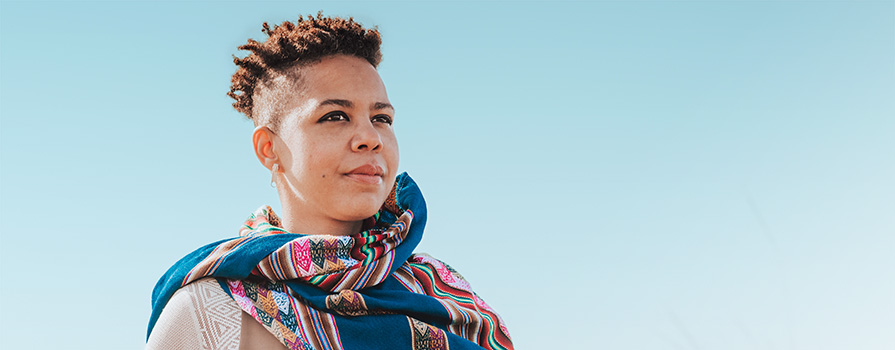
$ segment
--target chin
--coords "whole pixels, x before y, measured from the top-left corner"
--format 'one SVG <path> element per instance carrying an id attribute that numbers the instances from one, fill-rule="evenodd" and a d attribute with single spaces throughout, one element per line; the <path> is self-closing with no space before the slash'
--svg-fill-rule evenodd
<path id="1" fill-rule="evenodd" d="M 367 219 L 375 214 L 382 206 L 386 198 L 381 198 L 370 196 L 360 195 L 362 196 L 356 196 L 353 200 L 345 201 L 344 205 L 340 206 L 339 211 L 340 216 L 342 216 L 341 220 L 348 221 L 355 221 Z"/>

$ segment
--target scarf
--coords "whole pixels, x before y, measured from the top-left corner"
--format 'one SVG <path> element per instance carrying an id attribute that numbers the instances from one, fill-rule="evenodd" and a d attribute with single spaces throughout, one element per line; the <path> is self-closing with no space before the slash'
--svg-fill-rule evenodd
<path id="1" fill-rule="evenodd" d="M 280 227 L 280 220 L 268 205 L 255 211 L 239 230 L 239 236 L 205 245 L 182 258 L 161 277 L 153 291 L 148 337 L 167 302 L 178 288 L 205 277 L 215 277 L 222 288 L 237 304 L 290 349 L 316 350 L 343 349 L 513 349 L 504 321 L 470 287 L 467 281 L 452 267 L 426 254 L 413 254 L 413 250 L 421 240 L 426 220 L 426 205 L 419 188 L 407 174 L 398 175 L 394 188 L 380 210 L 364 223 L 363 232 L 348 236 L 308 235 L 290 233 Z"/>

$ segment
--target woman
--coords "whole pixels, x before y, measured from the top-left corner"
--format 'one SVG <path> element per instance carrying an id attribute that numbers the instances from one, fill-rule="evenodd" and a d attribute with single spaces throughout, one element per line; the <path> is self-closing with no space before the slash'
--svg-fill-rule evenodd
<path id="1" fill-rule="evenodd" d="M 362 27 L 351 19 L 318 17 L 286 22 L 271 29 L 264 23 L 267 39 L 262 43 L 251 40 L 239 48 L 253 52 L 243 59 L 233 58 L 239 69 L 233 76 L 230 96 L 236 100 L 233 106 L 254 121 L 253 146 L 259 161 L 272 172 L 272 184 L 277 188 L 284 214 L 280 218 L 267 205 L 253 212 L 237 236 L 207 245 L 182 258 L 160 279 L 153 293 L 153 312 L 150 320 L 147 348 L 220 349 L 512 349 L 512 345 L 502 319 L 471 290 L 467 282 L 453 269 L 431 256 L 411 253 L 422 237 L 427 208 L 419 190 L 409 175 L 397 175 L 398 147 L 392 127 L 394 112 L 376 68 L 381 58 L 379 32 Z"/>

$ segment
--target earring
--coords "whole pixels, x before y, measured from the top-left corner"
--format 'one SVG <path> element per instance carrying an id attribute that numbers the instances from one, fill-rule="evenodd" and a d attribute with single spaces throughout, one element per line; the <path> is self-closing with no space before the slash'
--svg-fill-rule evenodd
<path id="1" fill-rule="evenodd" d="M 276 188 L 275 177 L 276 179 L 276 172 L 277 172 L 279 167 L 277 163 L 275 163 L 272 167 L 272 176 L 270 184 L 272 188 Z"/>

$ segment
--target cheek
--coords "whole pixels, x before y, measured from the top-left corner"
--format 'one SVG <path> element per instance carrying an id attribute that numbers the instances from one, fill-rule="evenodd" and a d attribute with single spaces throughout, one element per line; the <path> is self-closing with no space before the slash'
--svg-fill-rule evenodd
<path id="1" fill-rule="evenodd" d="M 400 157 L 399 156 L 399 152 L 397 148 L 396 146 L 391 154 L 390 164 L 393 169 L 393 173 L 396 173 L 398 169 Z"/>
<path id="2" fill-rule="evenodd" d="M 324 146 L 319 143 L 313 142 L 301 142 L 303 143 L 298 143 L 295 151 L 296 156 L 295 158 L 299 165 L 307 175 L 319 178 L 325 173 L 321 172 L 327 167 L 327 163 L 334 159 L 329 154 Z"/>
<path id="3" fill-rule="evenodd" d="M 396 139 L 393 134 L 388 136 L 385 142 L 387 147 L 387 153 L 385 156 L 388 162 L 393 163 L 389 165 L 392 165 L 396 170 L 399 160 L 399 147 Z"/>

